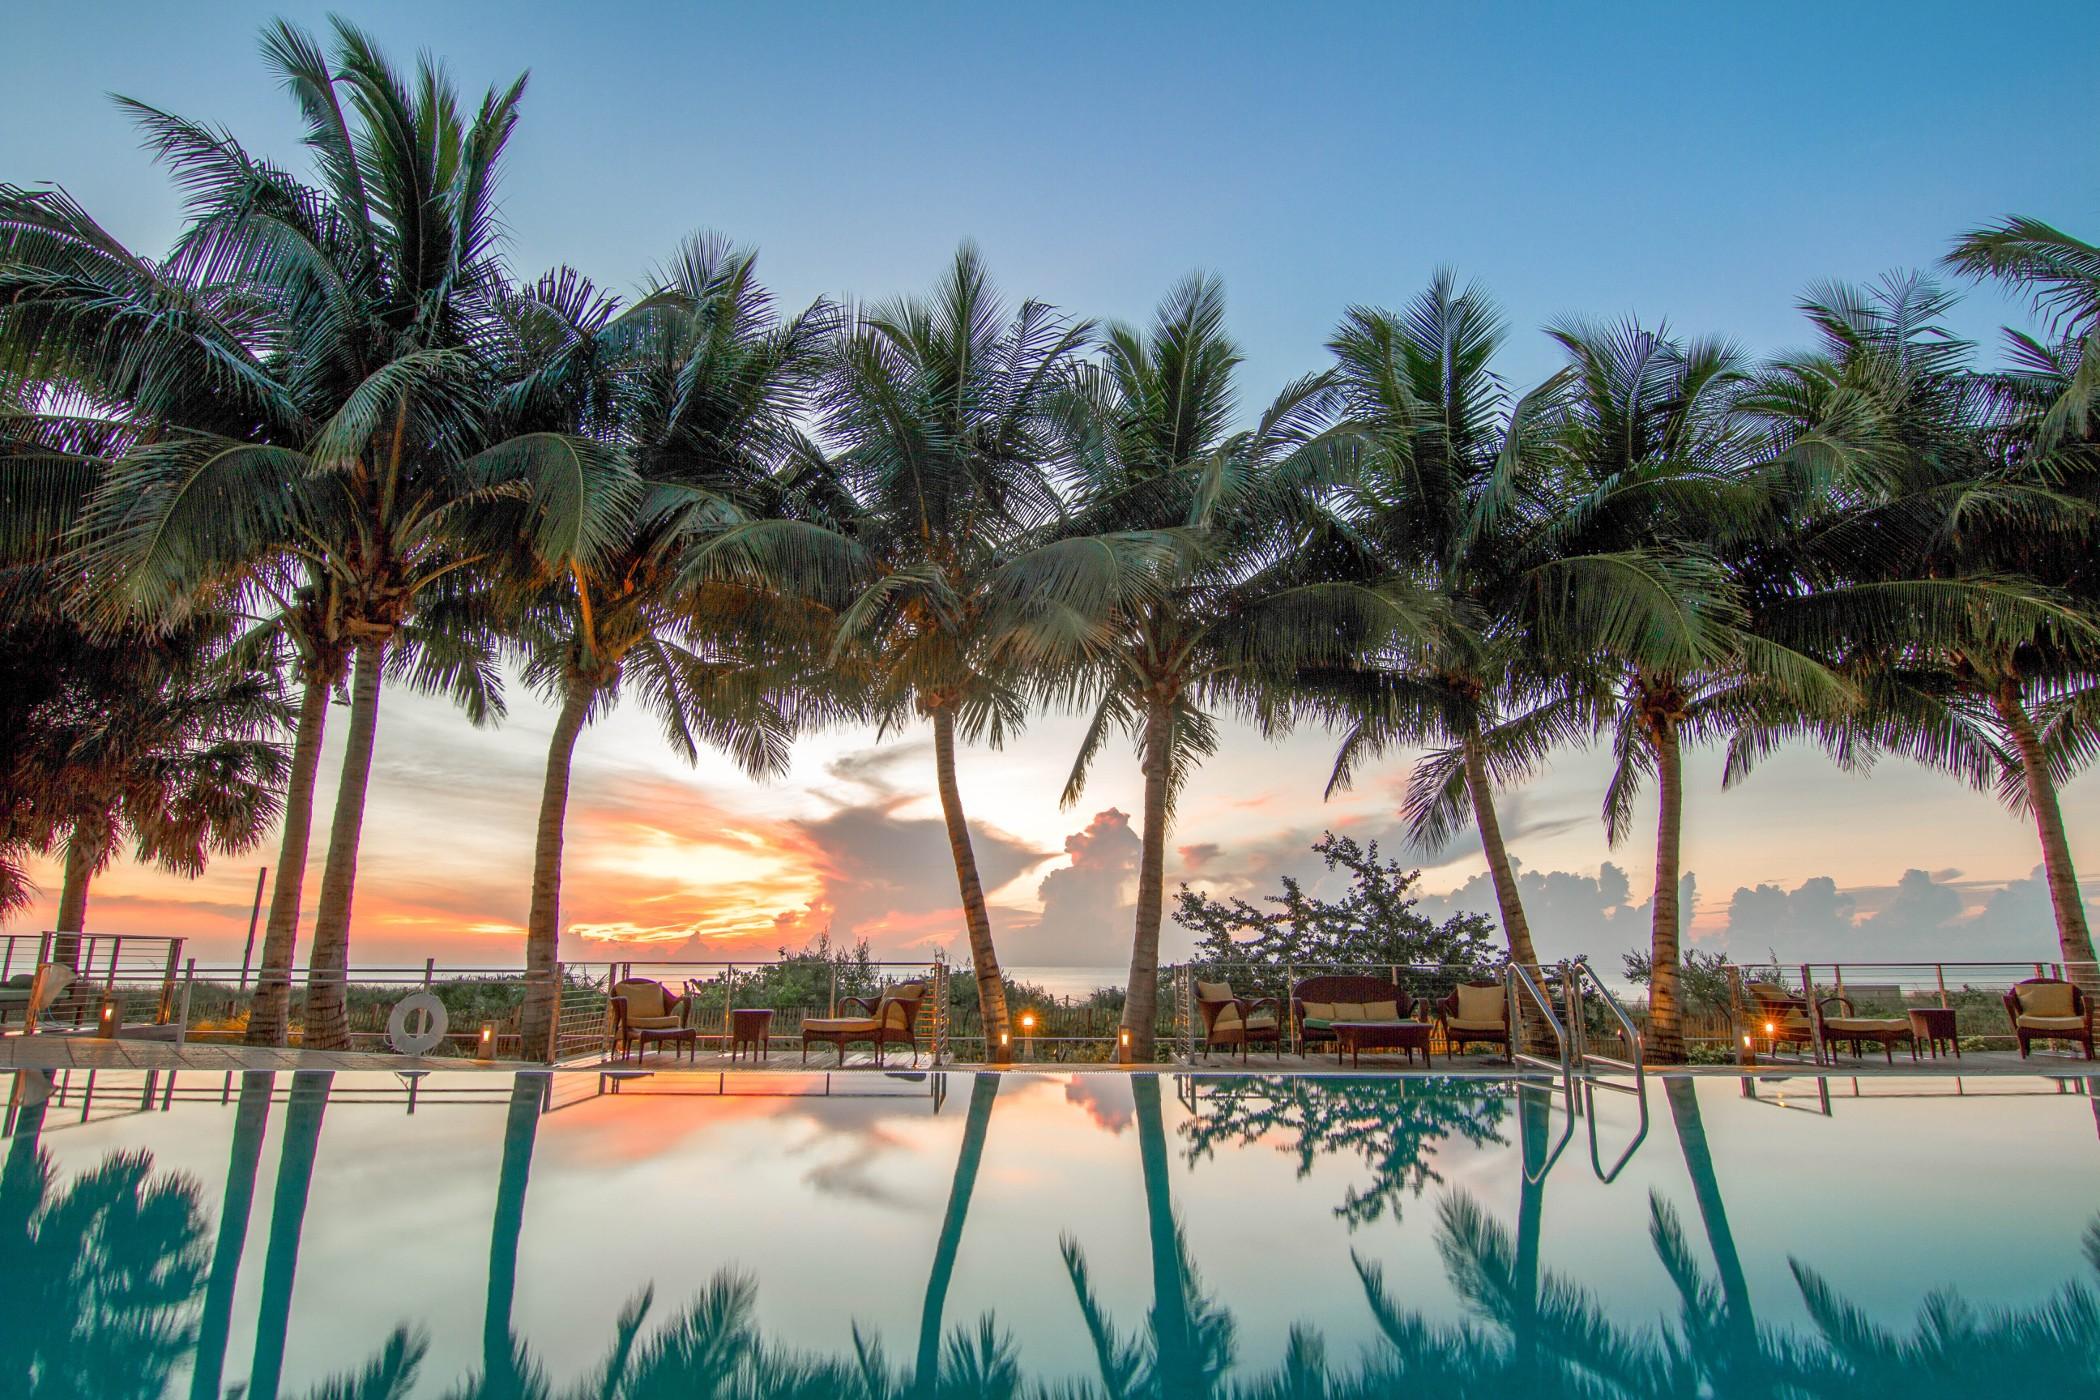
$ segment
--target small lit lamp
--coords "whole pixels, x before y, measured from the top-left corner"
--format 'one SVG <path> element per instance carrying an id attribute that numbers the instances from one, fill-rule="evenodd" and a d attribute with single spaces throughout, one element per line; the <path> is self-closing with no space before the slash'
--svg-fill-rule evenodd
<path id="1" fill-rule="evenodd" d="M 116 1038 L 120 1024 L 120 1012 L 117 1000 L 113 997 L 105 997 L 100 1004 L 97 1035 L 101 1038 L 108 1039 Z"/>
<path id="2" fill-rule="evenodd" d="M 1132 1049 L 1131 1034 L 1128 1027 L 1120 1027 L 1118 1033 L 1118 1062 L 1126 1065 L 1132 1063 Z"/>
<path id="3" fill-rule="evenodd" d="M 1758 1063 L 1752 1035 L 1745 1033 L 1742 1038 L 1742 1048 L 1741 1063 L 1748 1065 L 1754 1065 Z"/>
<path id="4" fill-rule="evenodd" d="M 1033 1036 L 1036 1023 L 1036 1018 L 1034 1012 L 1024 1012 L 1020 1018 L 1021 1026 L 1024 1038 L 1024 1056 L 1032 1061 L 1033 1055 Z"/>
<path id="5" fill-rule="evenodd" d="M 1000 1031 L 998 1039 L 998 1043 L 994 1058 L 995 1063 L 1010 1063 L 1011 1057 L 1010 1037 L 1008 1032 Z"/>
<path id="6" fill-rule="evenodd" d="M 494 1021 L 485 1021 L 481 1026 L 477 1040 L 476 1060 L 487 1061 L 494 1059 L 496 1046 L 497 1026 Z"/>

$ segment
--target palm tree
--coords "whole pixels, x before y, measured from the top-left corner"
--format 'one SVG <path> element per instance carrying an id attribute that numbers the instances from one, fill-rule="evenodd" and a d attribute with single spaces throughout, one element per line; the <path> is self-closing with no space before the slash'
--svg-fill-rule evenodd
<path id="1" fill-rule="evenodd" d="M 1248 429 L 1232 429 L 1238 348 L 1225 336 L 1223 287 L 1211 276 L 1191 276 L 1167 295 L 1149 332 L 1118 325 L 1105 334 L 1102 357 L 1079 373 L 1061 408 L 1072 440 L 1075 531 L 1148 531 L 1176 546 L 1158 594 L 1118 614 L 1100 663 L 1067 684 L 1093 701 L 1091 719 L 1062 798 L 1074 803 L 1110 731 L 1120 728 L 1136 738 L 1144 781 L 1140 863 L 1131 966 L 1122 1021 L 1137 1060 L 1154 1058 L 1164 854 L 1176 796 L 1199 761 L 1217 748 L 1216 707 L 1228 707 L 1276 732 L 1289 722 L 1300 668 L 1343 665 L 1393 630 L 1425 626 L 1410 589 L 1374 591 L 1335 576 L 1334 532 L 1316 510 L 1324 491 L 1354 466 L 1354 434 L 1326 425 L 1336 397 L 1327 375 L 1306 376 L 1286 386 Z"/>
<path id="2" fill-rule="evenodd" d="M 544 1111 L 549 1084 L 543 1074 L 521 1074 L 514 1077 L 506 1121 L 492 1229 L 482 1336 L 483 1377 L 507 1382 L 514 1391 L 522 1387 L 522 1368 L 517 1365 L 522 1353 L 516 1338 L 512 1319 L 525 1201 L 540 1117 Z"/>
<path id="3" fill-rule="evenodd" d="M 1005 994 L 956 771 L 957 738 L 999 746 L 1025 719 L 1031 694 L 1100 637 L 1102 618 L 1146 588 L 1158 543 L 1145 534 L 1072 537 L 1047 473 L 1061 448 L 1049 412 L 1089 329 L 1032 300 L 1007 314 L 975 249 L 965 244 L 931 297 L 899 301 L 850 314 L 834 340 L 816 402 L 842 491 L 833 508 L 852 517 L 833 527 L 816 520 L 762 520 L 732 527 L 693 556 L 688 576 L 756 582 L 802 598 L 853 594 L 837 620 L 834 658 L 867 672 L 866 708 L 884 732 L 917 717 L 932 725 L 939 796 L 957 879 L 988 1046 L 994 1053 L 1009 1032 Z"/>
<path id="4" fill-rule="evenodd" d="M 1595 709 L 1594 672 L 1574 653 L 1542 666 L 1529 618 L 1538 597 L 1522 538 L 1554 504 L 1555 468 L 1546 437 L 1571 376 L 1563 371 L 1513 403 L 1491 362 L 1504 337 L 1504 321 L 1483 292 L 1443 269 L 1403 312 L 1351 307 L 1331 341 L 1344 414 L 1365 444 L 1365 469 L 1339 493 L 1336 506 L 1367 577 L 1424 586 L 1445 603 L 1455 625 L 1413 635 L 1373 663 L 1318 678 L 1324 706 L 1345 728 L 1328 793 L 1349 786 L 1357 767 L 1401 744 L 1432 747 L 1413 769 L 1407 802 L 1410 836 L 1428 850 L 1442 846 L 1470 819 L 1478 830 L 1512 960 L 1536 966 L 1538 957 L 1494 801 L 1495 790 L 1527 779 L 1553 748 L 1580 741 Z M 1609 578 L 1558 559 L 1548 563 L 1575 587 L 1609 586 Z"/>
<path id="5" fill-rule="evenodd" d="M 202 872 L 211 852 L 232 853 L 250 848 L 264 837 L 277 812 L 284 759 L 272 736 L 286 717 L 272 677 L 244 674 L 228 661 L 220 622 L 200 617 L 174 634 L 156 637 L 131 631 L 99 644 L 78 633 L 71 639 L 58 693 L 35 712 L 28 749 L 15 773 L 36 773 L 31 835 L 40 846 L 64 851 L 64 876 L 54 927 L 63 934 L 84 931 L 89 884 L 129 840 L 139 858 L 192 877 Z M 64 940 L 57 957 L 69 961 Z"/>
<path id="6" fill-rule="evenodd" d="M 1543 558 L 1615 560 L 1627 579 L 1626 592 L 1656 600 L 1641 627 L 1612 627 L 1614 614 L 1624 611 L 1608 591 L 1589 597 L 1564 588 L 1546 598 L 1541 616 L 1564 640 L 1548 653 L 1602 655 L 1615 672 L 1617 693 L 1608 715 L 1615 765 L 1603 803 L 1608 835 L 1615 843 L 1627 833 L 1637 794 L 1652 777 L 1659 795 L 1649 962 L 1648 1054 L 1663 1063 L 1684 1057 L 1679 989 L 1680 941 L 1686 911 L 1680 908 L 1684 744 L 1727 736 L 1752 716 L 1774 712 L 1829 714 L 1852 702 L 1852 690 L 1814 658 L 1752 628 L 1738 586 L 1717 549 L 1754 514 L 1760 499 L 1741 480 L 1767 447 L 1734 406 L 1747 371 L 1736 351 L 1717 340 L 1679 341 L 1631 324 L 1615 328 L 1571 322 L 1550 330 L 1570 359 L 1571 387 L 1552 431 L 1565 486 L 1560 511 L 1526 543 Z M 1569 629 L 1568 616 L 1589 624 Z"/>
<path id="7" fill-rule="evenodd" d="M 466 113 L 442 68 L 424 59 L 412 84 L 392 68 L 362 30 L 337 20 L 332 61 L 306 33 L 281 22 L 265 31 L 265 56 L 299 100 L 320 184 L 311 186 L 248 154 L 227 134 L 127 100 L 154 151 L 190 195 L 193 219 L 167 266 L 167 286 L 229 288 L 227 315 L 264 354 L 213 358 L 197 391 L 221 381 L 263 428 L 189 427 L 141 442 L 106 495 L 88 558 L 131 605 L 166 605 L 239 568 L 317 631 L 304 709 L 317 744 L 320 702 L 312 693 L 340 644 L 350 663 L 350 725 L 311 949 L 306 1044 L 327 1048 L 346 1043 L 343 992 L 357 856 L 384 672 L 418 670 L 407 656 L 426 603 L 467 598 L 464 580 L 515 541 L 474 534 L 490 502 L 524 497 L 533 507 L 534 542 L 542 557 L 588 558 L 599 539 L 596 520 L 632 502 L 625 465 L 585 440 L 548 432 L 501 438 L 492 433 L 488 353 L 504 288 L 494 193 L 501 154 L 516 121 L 523 77 Z M 470 687 L 483 677 L 472 650 L 441 649 L 426 665 Z M 135 378 L 180 377 L 190 361 L 151 342 Z M 105 360 L 123 323 L 74 326 Z M 288 926 L 298 903 L 281 884 L 272 929 Z M 304 862 L 280 857 L 280 879 L 292 878 Z M 281 980 L 265 976 L 269 998 L 281 997 Z"/>
<path id="8" fill-rule="evenodd" d="M 644 488 L 632 510 L 612 521 L 590 562 L 534 559 L 529 600 L 514 628 L 526 678 L 559 706 L 545 774 L 527 929 L 527 995 L 520 1031 L 531 1054 L 546 1044 L 554 1008 L 564 824 L 574 746 L 585 724 L 617 702 L 623 680 L 656 712 L 673 747 L 690 761 L 703 741 L 728 750 L 754 777 L 784 770 L 801 699 L 815 695 L 793 634 L 817 631 L 802 607 L 761 589 L 685 578 L 682 566 L 692 544 L 748 516 L 804 514 L 788 469 L 814 456 L 795 423 L 830 314 L 822 303 L 782 322 L 755 277 L 755 256 L 712 238 L 695 238 L 635 308 L 615 318 L 613 304 L 572 273 L 553 274 L 506 304 L 505 315 L 522 358 L 502 399 L 512 433 L 553 431 L 592 436 L 631 455 Z"/>
<path id="9" fill-rule="evenodd" d="M 2100 644 L 2092 560 L 2100 539 L 2100 482 L 2087 448 L 2042 445 L 2075 372 L 2031 359 L 2027 370 L 1980 376 L 1967 368 L 1971 347 L 1948 333 L 1941 320 L 1954 299 L 1927 279 L 1910 274 L 1865 289 L 1833 284 L 1812 289 L 1803 304 L 1823 345 L 1770 367 L 1746 405 L 1771 421 L 1785 452 L 1769 486 L 1775 522 L 1739 566 L 1755 616 L 1793 626 L 1784 609 L 1816 622 L 1830 651 L 1866 691 L 1861 710 L 1817 718 L 1780 715 L 1744 727 L 1729 757 L 1733 779 L 1785 734 L 1809 732 L 1842 764 L 1861 768 L 1889 749 L 1988 789 L 2036 822 L 2063 956 L 2081 979 L 2092 979 L 2093 948 L 2057 792 L 2099 749 L 2100 690 L 2093 683 Z"/>

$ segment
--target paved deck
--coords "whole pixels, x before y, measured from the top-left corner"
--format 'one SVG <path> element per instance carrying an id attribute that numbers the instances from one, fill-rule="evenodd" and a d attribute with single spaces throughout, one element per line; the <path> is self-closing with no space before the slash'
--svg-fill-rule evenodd
<path id="1" fill-rule="evenodd" d="M 191 1070 L 215 1072 L 325 1070 L 381 1072 L 428 1071 L 508 1074 L 545 1067 L 514 1061 L 477 1061 L 455 1057 L 414 1057 L 374 1051 L 326 1051 L 47 1034 L 0 1037 L 0 1072 L 21 1069 Z M 1429 1068 L 1391 1053 L 1365 1054 L 1357 1067 L 1326 1052 L 1312 1055 L 1253 1052 L 1243 1058 L 1221 1053 L 1184 1062 L 1128 1066 L 1040 1057 L 1014 1061 L 1012 1071 L 1129 1073 L 1132 1069 L 1187 1073 L 1426 1074 L 1505 1078 L 1513 1072 L 1506 1062 L 1481 1052 L 1461 1057 L 1438 1056 Z M 2070 1054 L 2038 1052 L 2024 1061 L 2013 1050 L 1969 1051 L 1959 1058 L 1897 1055 L 1892 1065 L 1877 1054 L 1818 1067 L 1807 1056 L 1765 1059 L 1751 1072 L 1856 1078 L 2042 1075 L 2100 1078 L 2100 1063 Z M 558 1073 L 656 1072 L 797 1074 L 878 1068 L 871 1052 L 854 1051 L 841 1060 L 828 1046 L 811 1050 L 806 1063 L 798 1049 L 775 1050 L 766 1060 L 732 1059 L 717 1050 L 684 1056 L 655 1052 L 626 1060 L 577 1059 L 551 1067 Z M 880 1068 L 897 1071 L 932 1068 L 926 1054 L 914 1059 L 891 1051 Z M 1746 1069 L 1733 1065 L 1674 1067 L 1669 1072 L 1740 1076 Z M 953 1062 L 944 1068 L 968 1071 L 987 1066 Z"/>

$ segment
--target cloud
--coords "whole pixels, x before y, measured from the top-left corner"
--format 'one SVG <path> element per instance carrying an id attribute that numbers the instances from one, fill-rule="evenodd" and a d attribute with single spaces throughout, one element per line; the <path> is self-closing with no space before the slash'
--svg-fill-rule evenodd
<path id="1" fill-rule="evenodd" d="M 1519 894 L 1538 954 L 1548 962 L 1586 952 L 1602 967 L 1612 967 L 1615 954 L 1648 946 L 1651 937 L 1652 901 L 1631 902 L 1631 879 L 1623 868 L 1607 860 L 1594 875 L 1559 870 L 1539 872 L 1517 867 Z M 1421 896 L 1417 911 L 1437 921 L 1461 911 L 1486 915 L 1500 928 L 1498 904 L 1490 877 L 1483 871 L 1447 894 Z M 1697 875 L 1687 871 L 1679 881 L 1680 926 L 1688 927 L 1697 908 Z"/>
<path id="2" fill-rule="evenodd" d="M 1097 813 L 1085 828 L 1066 837 L 1065 848 L 1070 864 L 1049 870 L 1037 888 L 1042 911 L 1034 921 L 1016 926 L 1007 939 L 1009 961 L 1017 965 L 1114 963 L 1126 955 L 1135 908 L 1132 888 L 1138 871 L 1141 842 L 1123 811 L 1112 808 Z"/>
<path id="3" fill-rule="evenodd" d="M 1177 852 L 1185 868 L 1192 872 L 1201 869 L 1223 852 L 1221 846 L 1217 842 L 1203 842 L 1178 847 Z"/>
<path id="4" fill-rule="evenodd" d="M 1736 958 L 1747 960 L 1769 953 L 1790 958 L 1798 957 L 1803 950 L 1830 947 L 1853 932 L 1857 901 L 1851 894 L 1841 891 L 1830 876 L 1814 876 L 1790 892 L 1770 882 L 1736 889 L 1730 901 L 1723 940 Z"/>

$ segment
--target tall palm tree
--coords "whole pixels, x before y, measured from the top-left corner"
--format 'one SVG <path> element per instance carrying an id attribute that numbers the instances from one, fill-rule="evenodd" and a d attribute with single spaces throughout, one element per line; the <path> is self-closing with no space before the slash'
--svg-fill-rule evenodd
<path id="1" fill-rule="evenodd" d="M 1122 1022 L 1138 1060 L 1154 1058 L 1164 855 L 1175 798 L 1198 762 L 1216 750 L 1219 706 L 1251 717 L 1273 732 L 1290 722 L 1301 668 L 1343 665 L 1391 631 L 1425 626 L 1411 589 L 1367 589 L 1337 575 L 1335 533 L 1317 509 L 1323 493 L 1354 464 L 1354 434 L 1328 424 L 1336 396 L 1327 375 L 1306 376 L 1286 386 L 1248 429 L 1233 428 L 1238 349 L 1225 334 L 1223 286 L 1212 276 L 1188 277 L 1164 299 L 1148 332 L 1117 325 L 1105 334 L 1100 358 L 1080 372 L 1062 408 L 1072 442 L 1075 531 L 1149 531 L 1176 544 L 1157 595 L 1118 614 L 1099 663 L 1068 683 L 1091 700 L 1093 713 L 1062 798 L 1075 802 L 1109 733 L 1119 728 L 1136 738 L 1144 782 L 1141 848 L 1131 964 Z"/>
<path id="2" fill-rule="evenodd" d="M 1344 415 L 1362 438 L 1365 468 L 1339 492 L 1335 507 L 1367 578 L 1403 581 L 1431 590 L 1449 610 L 1453 625 L 1411 635 L 1368 664 L 1317 678 L 1323 705 L 1345 727 L 1328 792 L 1348 786 L 1357 767 L 1401 744 L 1431 747 L 1413 768 L 1407 802 L 1410 836 L 1427 849 L 1441 846 L 1470 819 L 1480 836 L 1511 959 L 1536 966 L 1538 956 L 1494 800 L 1496 789 L 1527 779 L 1553 748 L 1581 741 L 1596 704 L 1594 667 L 1569 649 L 1548 665 L 1536 652 L 1537 634 L 1529 624 L 1538 596 L 1538 561 L 1523 549 L 1524 534 L 1555 508 L 1557 479 L 1547 437 L 1571 376 L 1565 370 L 1513 402 L 1492 361 L 1504 338 L 1504 320 L 1483 292 L 1444 270 L 1401 312 L 1351 307 L 1330 342 Z M 1611 576 L 1558 558 L 1544 562 L 1575 588 L 1612 587 Z"/>
<path id="3" fill-rule="evenodd" d="M 559 706 L 545 773 L 527 928 L 527 998 L 520 1031 L 531 1055 L 546 1044 L 554 1008 L 564 825 L 574 747 L 584 725 L 618 701 L 623 680 L 658 716 L 673 747 L 690 760 L 701 741 L 726 749 L 754 776 L 783 772 L 799 712 L 815 693 L 805 661 L 820 630 L 802 605 L 764 590 L 684 576 L 683 563 L 694 544 L 749 516 L 809 514 L 790 470 L 815 456 L 796 424 L 830 315 L 822 302 L 783 322 L 755 277 L 755 256 L 714 238 L 695 238 L 633 309 L 621 315 L 583 279 L 556 273 L 507 303 L 505 314 L 522 357 L 501 399 L 514 432 L 555 431 L 591 435 L 631 456 L 644 490 L 588 562 L 533 559 L 528 600 L 514 631 L 526 678 Z"/>
<path id="4" fill-rule="evenodd" d="M 1565 590 L 1546 600 L 1542 614 L 1576 646 L 1607 658 L 1617 691 L 1607 717 L 1615 763 L 1603 804 L 1608 834 L 1615 843 L 1627 834 L 1637 794 L 1650 778 L 1659 792 L 1651 917 L 1648 1054 L 1663 1063 L 1684 1058 L 1679 977 L 1682 925 L 1689 912 L 1680 908 L 1684 745 L 1727 737 L 1749 717 L 1782 708 L 1791 713 L 1830 714 L 1853 702 L 1853 690 L 1813 656 L 1751 626 L 1740 588 L 1719 551 L 1722 542 L 1747 529 L 1761 499 L 1742 479 L 1767 450 L 1765 439 L 1735 409 L 1748 370 L 1735 350 L 1716 340 L 1681 341 L 1631 324 L 1612 327 L 1575 322 L 1550 330 L 1570 360 L 1571 389 L 1552 431 L 1564 483 L 1561 509 L 1527 545 L 1548 557 L 1614 557 L 1627 571 L 1630 592 L 1662 598 L 1640 628 L 1618 628 L 1615 639 L 1561 628 L 1556 611 L 1606 623 L 1615 609 L 1610 594 L 1587 598 Z"/>
<path id="5" fill-rule="evenodd" d="M 384 673 L 416 670 L 407 655 L 426 602 L 467 598 L 464 580 L 515 541 L 474 533 L 488 503 L 522 497 L 533 506 L 534 543 L 543 557 L 589 557 L 601 539 L 597 521 L 627 506 L 633 494 L 625 465 L 587 440 L 549 432 L 505 437 L 493 433 L 489 352 L 503 290 L 494 189 L 525 81 L 489 92 L 470 114 L 435 61 L 423 59 L 412 82 L 394 69 L 360 29 L 336 21 L 332 58 L 306 33 L 281 22 L 265 30 L 264 55 L 299 102 L 319 184 L 309 185 L 247 153 L 228 134 L 127 100 L 152 149 L 190 196 L 192 220 L 167 267 L 166 286 L 227 288 L 228 316 L 260 354 L 205 356 L 203 387 L 219 382 L 262 423 L 195 425 L 140 441 L 93 522 L 89 561 L 133 606 L 168 605 L 238 567 L 318 630 L 306 714 L 317 732 L 321 702 L 311 693 L 339 644 L 350 664 L 349 731 L 311 949 L 306 1043 L 323 1048 L 346 1042 L 343 993 L 357 857 Z M 121 358 L 121 319 L 107 326 L 56 316 L 104 360 Z M 192 360 L 151 343 L 133 379 L 182 375 Z M 472 654 L 437 654 L 438 670 L 479 677 Z M 281 879 L 304 865 L 281 857 Z M 297 906 L 280 885 L 285 915 Z"/>
<path id="6" fill-rule="evenodd" d="M 852 596 L 838 617 L 834 657 L 867 672 L 867 709 L 884 732 L 920 718 L 932 727 L 938 791 L 958 885 L 988 1046 L 995 1052 L 1009 1032 L 1003 981 L 956 771 L 958 739 L 1000 745 L 1023 722 L 1034 690 L 1100 638 L 1103 617 L 1148 587 L 1158 542 L 1146 534 L 1071 537 L 1048 473 L 1061 449 L 1051 408 L 1090 329 L 1031 299 L 1009 315 L 974 248 L 965 244 L 932 295 L 864 309 L 844 318 L 815 401 L 850 518 L 833 527 L 816 520 L 760 520 L 732 527 L 692 557 L 691 577 L 757 581 L 802 597 Z"/>

